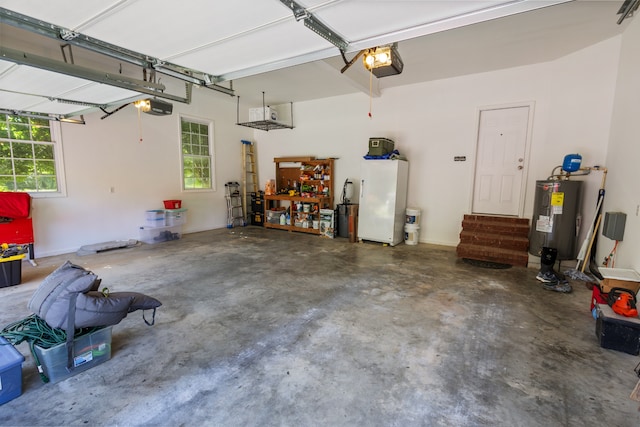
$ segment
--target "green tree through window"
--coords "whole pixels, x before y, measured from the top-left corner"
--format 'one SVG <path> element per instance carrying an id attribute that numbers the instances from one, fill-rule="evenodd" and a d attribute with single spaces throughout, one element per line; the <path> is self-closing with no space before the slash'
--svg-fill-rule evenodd
<path id="1" fill-rule="evenodd" d="M 183 189 L 190 190 L 213 189 L 212 170 L 212 160 L 213 148 L 212 150 L 213 124 L 210 122 L 198 121 L 182 117 L 181 120 L 181 146 L 183 169 Z"/>
<path id="2" fill-rule="evenodd" d="M 0 191 L 21 191 L 33 193 L 58 192 L 59 188 L 57 173 L 54 142 L 52 140 L 51 121 L 44 119 L 33 118 L 4 114 L 0 114 Z"/>

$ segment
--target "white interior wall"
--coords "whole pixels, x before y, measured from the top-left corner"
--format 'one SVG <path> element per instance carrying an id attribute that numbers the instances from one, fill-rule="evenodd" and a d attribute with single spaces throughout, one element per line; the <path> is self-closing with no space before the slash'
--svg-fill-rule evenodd
<path id="1" fill-rule="evenodd" d="M 261 186 L 275 175 L 273 157 L 300 155 L 314 155 L 318 157 L 336 157 L 335 202 L 339 203 L 339 195 L 345 178 L 359 182 L 359 162 L 368 151 L 368 137 L 383 136 L 393 139 L 400 152 L 408 157 L 410 164 L 408 205 L 422 210 L 420 242 L 457 246 L 463 214 L 470 213 L 478 114 L 481 107 L 535 102 L 535 110 L 526 189 L 525 217 L 531 217 L 536 179 L 546 179 L 567 154 L 578 152 L 583 155 L 583 165 L 601 164 L 605 160 L 619 51 L 620 37 L 615 37 L 553 62 L 443 80 L 386 90 L 381 97 L 372 100 L 372 118 L 368 118 L 369 98 L 361 94 L 294 104 L 295 129 L 265 132 L 256 130 L 254 137 L 259 155 L 259 173 Z M 586 180 L 584 206 L 595 206 L 599 177 L 589 176 L 580 179 Z M 454 156 L 466 156 L 466 162 L 454 162 Z"/>
<path id="2" fill-rule="evenodd" d="M 137 111 L 131 106 L 101 121 L 102 113 L 86 116 L 87 126 L 63 124 L 63 142 L 68 197 L 34 199 L 34 212 L 37 257 L 77 251 L 81 245 L 138 237 L 138 227 L 144 223 L 144 210 L 162 207 L 163 199 L 180 198 L 189 211 L 184 233 L 226 227 L 226 204 L 224 198 L 224 182 L 241 179 L 240 139 L 252 139 L 256 142 L 260 186 L 275 175 L 273 157 L 303 155 L 337 157 L 334 196 L 337 203 L 344 179 L 354 180 L 357 200 L 360 161 L 368 148 L 368 138 L 372 136 L 388 137 L 396 141 L 396 147 L 411 160 L 408 205 L 422 209 L 420 241 L 448 245 L 457 245 L 462 215 L 470 211 L 478 112 L 481 107 L 535 102 L 535 112 L 526 188 L 525 217 L 531 217 L 535 179 L 545 179 L 567 153 L 581 152 L 585 164 L 597 164 L 605 157 L 618 61 L 620 38 L 613 38 L 554 62 L 424 83 L 385 91 L 381 97 L 372 100 L 372 118 L 368 117 L 370 99 L 365 95 L 359 94 L 294 104 L 295 129 L 264 132 L 236 126 L 236 99 L 206 90 L 195 90 L 191 106 L 174 103 L 174 114 L 167 117 L 141 116 L 142 144 L 138 141 L 140 132 Z M 214 120 L 217 192 L 182 193 L 180 189 L 179 113 Z M 593 190 L 594 207 L 599 179 L 592 176 L 586 178 Z M 453 162 L 453 156 L 466 156 L 467 162 Z"/>
<path id="3" fill-rule="evenodd" d="M 62 139 L 66 177 L 67 197 L 37 198 L 33 199 L 33 210 L 36 257 L 75 252 L 80 246 L 109 241 L 139 238 L 139 226 L 144 225 L 146 210 L 163 208 L 163 199 L 181 199 L 183 207 L 188 209 L 187 222 L 182 232 L 194 232 L 226 226 L 225 182 L 241 180 L 241 139 L 249 139 L 252 134 L 251 129 L 236 126 L 236 103 L 234 98 L 205 89 L 194 89 L 193 104 L 187 105 L 175 103 L 173 114 L 169 116 L 154 116 L 141 113 L 139 122 L 137 110 L 131 105 L 103 120 L 100 113 L 85 115 L 86 125 L 62 124 Z M 213 120 L 217 189 L 213 191 L 181 192 L 181 177 L 179 119 L 180 113 L 196 118 Z"/>
<path id="4" fill-rule="evenodd" d="M 623 240 L 618 246 L 615 267 L 622 268 L 632 268 L 640 272 L 640 218 L 637 213 L 640 202 L 640 193 L 637 186 L 640 181 L 640 169 L 637 162 L 640 157 L 640 145 L 637 138 L 640 133 L 640 79 L 640 47 L 638 43 L 640 36 L 640 21 L 636 19 L 631 20 L 623 35 L 621 60 L 620 60 L 608 155 L 607 160 L 608 173 L 605 199 L 603 205 L 603 212 L 623 212 L 627 215 Z M 599 264 L 613 247 L 614 242 L 600 234 L 597 259 Z"/>
<path id="5" fill-rule="evenodd" d="M 547 125 L 535 125 L 534 138 L 530 161 L 534 167 L 529 173 L 528 195 L 525 210 L 526 216 L 530 218 L 533 211 L 535 181 L 546 178 L 552 171 L 555 166 L 561 165 L 565 154 L 578 153 L 582 156 L 582 166 L 606 166 L 606 160 L 621 43 L 621 37 L 615 37 L 562 58 L 549 64 L 551 67 L 547 76 L 549 108 L 543 113 Z M 586 236 L 589 226 L 593 219 L 599 190 L 603 176 L 602 172 L 592 172 L 591 175 L 573 178 L 583 181 L 583 195 L 581 204 L 582 222 L 578 240 L 578 248 Z"/>

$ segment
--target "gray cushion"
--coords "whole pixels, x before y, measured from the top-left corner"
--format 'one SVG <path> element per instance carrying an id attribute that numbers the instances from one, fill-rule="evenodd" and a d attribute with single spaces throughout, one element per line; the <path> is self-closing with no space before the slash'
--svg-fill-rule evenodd
<path id="1" fill-rule="evenodd" d="M 66 323 L 68 315 L 70 298 L 73 293 L 81 293 L 89 291 L 94 285 L 97 279 L 96 275 L 89 271 L 68 261 L 66 262 L 49 275 L 44 280 L 35 292 L 28 304 L 28 308 L 45 321 L 53 328 L 61 328 L 66 329 Z"/>
<path id="2" fill-rule="evenodd" d="M 129 296 L 123 297 L 119 297 L 114 293 L 113 295 L 105 296 L 100 292 L 90 292 L 78 295 L 76 303 L 75 322 L 76 328 L 113 325 L 119 323 L 128 313 L 133 297 Z"/>
<path id="3" fill-rule="evenodd" d="M 119 292 L 111 293 L 107 296 L 97 291 L 101 281 L 95 274 L 68 261 L 45 278 L 28 303 L 28 308 L 44 320 L 53 328 L 67 329 L 67 323 L 69 316 L 69 302 L 73 294 L 77 294 L 74 313 L 75 317 L 74 321 L 75 329 L 87 327 L 115 325 L 121 321 L 127 314 L 136 310 L 154 309 L 162 305 L 159 301 L 144 294 L 133 292 Z"/>
<path id="4" fill-rule="evenodd" d="M 143 294 L 134 292 L 118 292 L 110 293 L 107 297 L 103 293 L 90 291 L 84 294 L 79 295 L 76 303 L 75 322 L 76 328 L 95 326 L 104 326 L 117 324 L 129 313 L 141 309 L 143 310 L 156 308 L 162 305 L 159 301 L 153 298 Z"/>

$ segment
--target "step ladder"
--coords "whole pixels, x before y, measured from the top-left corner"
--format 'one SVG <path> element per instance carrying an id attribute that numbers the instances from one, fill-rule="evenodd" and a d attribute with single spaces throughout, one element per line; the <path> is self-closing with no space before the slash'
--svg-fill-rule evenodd
<path id="1" fill-rule="evenodd" d="M 248 223 L 249 209 L 251 205 L 251 193 L 258 193 L 258 187 L 256 163 L 254 147 L 254 143 L 246 140 L 241 140 L 242 144 L 242 152 L 243 174 L 242 191 L 243 195 L 242 202 L 245 223 Z"/>
<path id="2" fill-rule="evenodd" d="M 243 198 L 239 188 L 240 184 L 237 182 L 227 182 L 225 185 L 225 196 L 227 204 L 227 228 L 232 228 L 236 226 L 246 226 L 246 221 L 243 212 Z"/>

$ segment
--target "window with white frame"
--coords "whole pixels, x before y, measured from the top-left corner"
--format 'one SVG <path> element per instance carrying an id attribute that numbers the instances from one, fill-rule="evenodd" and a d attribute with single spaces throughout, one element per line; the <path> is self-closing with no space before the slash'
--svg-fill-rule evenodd
<path id="1" fill-rule="evenodd" d="M 209 121 L 194 119 L 182 116 L 180 121 L 181 133 L 182 170 L 183 190 L 195 190 L 214 189 L 213 152 L 213 122 Z"/>
<path id="2" fill-rule="evenodd" d="M 62 176 L 62 151 L 56 143 L 56 136 L 60 134 L 60 126 L 58 122 L 40 118 L 26 117 L 8 114 L 0 114 L 0 191 L 21 191 L 36 194 L 42 194 L 63 193 Z"/>

